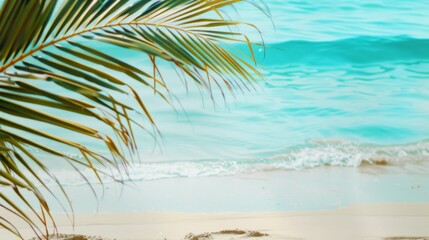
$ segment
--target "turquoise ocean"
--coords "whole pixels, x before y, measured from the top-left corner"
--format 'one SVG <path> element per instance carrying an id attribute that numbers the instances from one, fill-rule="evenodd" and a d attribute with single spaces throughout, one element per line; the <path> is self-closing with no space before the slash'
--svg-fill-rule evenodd
<path id="1" fill-rule="evenodd" d="M 224 9 L 226 14 L 254 24 L 261 30 L 266 47 L 253 47 L 263 76 L 253 91 L 223 96 L 218 92 L 214 93 L 215 101 L 206 93 L 203 97 L 191 82 L 186 88 L 168 64 L 159 64 L 174 94 L 176 110 L 149 93 L 143 95 L 143 99 L 151 112 L 161 133 L 155 140 L 146 133 L 137 134 L 140 161 L 132 162 L 126 181 L 137 185 L 137 191 L 132 191 L 118 204 L 116 196 L 123 193 L 118 190 L 111 190 L 105 209 L 109 211 L 135 210 L 208 211 L 317 209 L 335 207 L 355 201 L 429 201 L 428 179 L 429 151 L 429 1 L 369 0 L 314 1 L 294 0 L 266 0 L 271 17 L 265 15 L 248 3 L 240 3 L 234 8 Z M 54 159 L 45 159 L 63 184 L 80 193 L 86 181 L 65 163 Z M 101 44 L 102 49 L 137 66 L 148 66 L 147 60 L 138 53 Z M 70 194 L 77 197 L 77 210 L 92 211 L 80 194 Z M 377 161 L 396 167 L 386 173 L 373 163 Z M 92 125 L 97 125 L 74 116 L 54 113 L 74 121 Z M 82 138 L 84 143 L 104 154 L 105 148 Z M 255 42 L 261 40 L 257 32 L 243 28 Z M 92 171 L 83 172 L 91 183 L 97 181 Z M 231 199 L 231 195 L 237 198 L 217 208 L 221 199 Z M 61 136 L 73 138 L 70 132 L 55 132 Z M 246 45 L 232 45 L 227 47 L 244 50 Z M 59 149 L 76 157 L 80 156 L 58 146 Z M 272 189 L 268 198 L 263 197 L 267 188 Z M 243 201 L 243 195 L 255 200 L 251 202 Z M 360 171 L 370 171 L 369 175 L 360 175 Z M 51 131 L 47 126 L 39 126 L 43 130 Z M 323 173 L 316 171 L 323 168 L 328 169 Z M 374 174 L 369 168 L 378 169 Z M 54 185 L 53 181 L 46 177 L 47 181 Z M 199 195 L 191 190 L 199 189 Z M 314 193 L 318 199 L 313 201 Z"/>
<path id="2" fill-rule="evenodd" d="M 132 164 L 129 179 L 136 181 L 150 181 L 169 178 L 224 176 L 271 171 L 293 171 L 326 166 L 360 167 L 363 162 L 385 161 L 398 165 L 416 164 L 429 159 L 429 1 L 422 0 L 412 1 L 355 0 L 331 1 L 324 0 L 310 1 L 269 0 L 265 2 L 270 10 L 271 17 L 267 17 L 249 3 L 241 3 L 234 9 L 225 9 L 225 13 L 255 24 L 261 30 L 266 47 L 255 47 L 256 56 L 265 79 L 260 81 L 255 90 L 244 93 L 237 93 L 235 98 L 227 94 L 225 101 L 218 92 L 215 103 L 208 96 L 202 97 L 196 88 L 184 86 L 167 64 L 161 65 L 178 100 L 175 110 L 148 94 L 145 100 L 163 136 L 158 136 L 157 143 L 146 134 L 138 135 L 141 162 Z M 53 161 L 54 172 L 61 175 L 66 185 L 77 185 L 85 182 L 74 171 L 65 169 L 63 164 Z M 139 53 L 105 47 L 106 52 L 112 51 L 136 66 L 147 65 Z M 261 41 L 258 32 L 244 29 L 256 41 Z M 234 48 L 245 49 L 244 45 L 233 45 Z M 72 119 L 78 122 L 83 120 L 76 118 Z"/>

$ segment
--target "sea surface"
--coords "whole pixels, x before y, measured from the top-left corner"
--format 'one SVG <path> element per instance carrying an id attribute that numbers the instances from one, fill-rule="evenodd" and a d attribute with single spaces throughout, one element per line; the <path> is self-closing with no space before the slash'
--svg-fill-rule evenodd
<path id="1" fill-rule="evenodd" d="M 394 165 L 418 164 L 423 161 L 429 161 L 429 1 L 369 0 L 313 1 L 265 0 L 270 16 L 265 15 L 248 3 L 241 3 L 234 9 L 223 9 L 227 15 L 236 16 L 241 20 L 253 23 L 261 29 L 266 48 L 254 47 L 264 78 L 254 91 L 237 94 L 235 98 L 227 94 L 225 101 L 218 92 L 214 103 L 208 95 L 202 97 L 197 89 L 190 86 L 188 91 L 167 64 L 160 65 L 175 95 L 180 102 L 175 101 L 176 111 L 149 94 L 144 98 L 162 134 L 156 141 L 146 134 L 138 135 L 141 161 L 133 163 L 129 173 L 130 181 L 153 181 L 161 179 L 224 176 L 271 171 L 296 171 L 325 166 L 339 166 L 355 168 L 367 163 L 387 162 Z M 50 165 L 65 185 L 79 185 L 86 181 L 60 161 L 51 161 Z M 126 58 L 129 63 L 148 65 L 138 54 L 105 46 L 105 50 Z M 255 41 L 260 41 L 259 33 L 243 27 Z M 91 142 L 85 142 L 95 149 L 100 147 Z M 230 47 L 243 49 L 247 46 L 235 45 Z M 64 136 L 73 137 L 70 133 L 57 133 Z M 70 116 L 72 121 L 84 121 Z"/>

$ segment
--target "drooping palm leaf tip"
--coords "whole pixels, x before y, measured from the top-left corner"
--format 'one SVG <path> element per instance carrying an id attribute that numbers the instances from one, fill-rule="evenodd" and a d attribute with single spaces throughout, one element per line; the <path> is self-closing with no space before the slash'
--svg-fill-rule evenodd
<path id="1" fill-rule="evenodd" d="M 66 162 L 78 171 L 91 169 L 101 182 L 101 175 L 109 175 L 108 169 L 124 169 L 136 153 L 138 145 L 132 128 L 145 129 L 139 122 L 129 116 L 129 112 L 138 111 L 147 117 L 149 125 L 156 126 L 144 102 L 144 97 L 138 86 L 149 89 L 169 104 L 170 89 L 162 77 L 162 69 L 158 68 L 157 62 L 168 61 L 183 76 L 185 81 L 193 81 L 200 87 L 211 92 L 213 86 L 233 92 L 245 90 L 261 75 L 255 68 L 252 44 L 247 37 L 238 30 L 237 26 L 241 25 L 254 28 L 253 25 L 228 19 L 222 12 L 222 8 L 244 0 L 166 0 L 162 1 L 140 0 L 3 0 L 0 12 L 0 213 L 7 213 L 28 224 L 39 239 L 47 239 L 49 232 L 46 226 L 53 221 L 45 193 L 52 194 L 40 175 L 47 175 L 58 183 L 60 189 L 64 190 L 46 165 L 46 158 Z M 136 51 L 147 57 L 145 64 L 150 66 L 150 72 L 142 66 L 134 66 L 102 49 L 97 49 L 95 42 Z M 247 45 L 251 53 L 246 60 L 221 46 L 223 42 L 240 42 Z M 100 129 L 53 115 L 52 110 L 76 115 L 99 123 Z M 110 155 L 103 155 L 82 144 L 79 136 L 103 143 Z M 16 221 L 0 215 L 0 227 L 9 231 L 18 238 L 22 238 L 16 227 Z M 42 138 L 80 153 L 80 157 L 71 156 L 50 145 L 43 145 L 37 140 Z M 140 109 L 135 109 L 122 100 L 121 95 L 131 95 L 135 100 Z M 31 126 L 37 122 L 52 126 L 51 130 L 41 130 Z M 60 129 L 73 132 L 70 138 L 59 137 L 56 133 Z M 264 11 L 263 5 L 247 1 Z M 34 151 L 45 153 L 43 159 Z M 30 195 L 37 201 L 27 200 Z M 106 126 L 111 130 L 103 133 Z"/>

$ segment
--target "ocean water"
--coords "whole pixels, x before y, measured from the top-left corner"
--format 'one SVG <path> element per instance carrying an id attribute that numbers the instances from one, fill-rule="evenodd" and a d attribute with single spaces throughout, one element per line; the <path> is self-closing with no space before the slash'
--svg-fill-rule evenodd
<path id="1" fill-rule="evenodd" d="M 221 176 L 270 171 L 295 171 L 324 166 L 358 167 L 365 163 L 386 161 L 394 165 L 418 164 L 429 159 L 429 1 L 370 0 L 312 1 L 266 0 L 272 18 L 264 15 L 249 4 L 241 3 L 237 7 L 239 19 L 256 24 L 261 29 L 267 48 L 255 47 L 257 58 L 265 78 L 254 91 L 233 97 L 228 95 L 224 101 L 218 92 L 217 100 L 213 103 L 208 96 L 204 97 L 192 86 L 187 90 L 167 64 L 161 65 L 180 103 L 176 102 L 177 112 L 150 95 L 144 99 L 157 122 L 162 135 L 157 138 L 158 144 L 150 137 L 144 134 L 138 136 L 141 161 L 132 164 L 129 176 L 134 181 L 150 181 L 167 178 Z M 61 174 L 64 184 L 74 185 L 85 183 L 78 175 L 57 161 L 52 161 L 52 166 L 55 174 Z M 118 49 L 109 49 L 105 51 L 111 50 L 127 59 L 132 64 L 146 64 L 139 55 Z M 258 42 L 259 34 L 243 28 Z M 91 142 L 84 142 L 101 152 L 105 150 Z M 228 15 L 236 14 L 234 9 L 224 9 Z M 240 44 L 233 48 L 244 49 Z M 70 137 L 70 133 L 58 133 Z M 75 121 L 85 121 L 71 117 Z"/>

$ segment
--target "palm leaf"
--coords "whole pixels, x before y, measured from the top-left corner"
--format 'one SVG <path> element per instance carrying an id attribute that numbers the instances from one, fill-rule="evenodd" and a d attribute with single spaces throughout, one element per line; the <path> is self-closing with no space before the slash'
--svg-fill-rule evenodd
<path id="1" fill-rule="evenodd" d="M 126 167 L 136 153 L 137 145 L 133 128 L 149 129 L 130 117 L 129 112 L 136 111 L 145 115 L 150 125 L 156 128 L 155 121 L 152 117 L 138 86 L 148 88 L 170 105 L 169 96 L 172 92 L 167 85 L 157 64 L 161 61 L 169 62 L 197 85 L 211 92 L 213 83 L 221 88 L 225 87 L 232 93 L 254 83 L 261 75 L 255 67 L 240 56 L 221 46 L 225 42 L 248 43 L 250 58 L 255 61 L 251 41 L 239 31 L 230 30 L 231 25 L 255 28 L 255 26 L 224 18 L 221 9 L 245 0 L 166 0 L 162 1 L 144 0 L 129 1 L 125 0 L 3 0 L 0 11 L 0 188 L 8 188 L 7 194 L 0 191 L 0 208 L 17 216 L 33 229 L 38 238 L 46 238 L 50 234 L 46 225 L 52 220 L 49 206 L 41 190 L 51 191 L 39 176 L 42 171 L 60 184 L 41 160 L 27 149 L 34 148 L 67 162 L 78 171 L 83 168 L 90 168 L 101 182 L 101 175 L 108 175 L 106 169 Z M 134 66 L 95 47 L 93 41 L 136 51 L 147 57 L 151 70 L 138 66 Z M 55 129 L 64 129 L 104 144 L 111 156 L 105 156 L 81 144 L 78 138 L 66 138 L 58 136 L 54 130 L 43 131 L 22 123 L 26 121 L 39 122 L 50 125 Z M 51 114 L 49 109 L 64 111 L 96 121 L 110 129 L 107 133 L 83 123 L 79 123 Z M 34 136 L 70 147 L 81 154 L 82 158 L 71 157 L 52 147 L 40 144 Z M 22 238 L 14 223 L 0 216 L 0 227 L 9 231 L 18 238 Z M 135 109 L 123 100 L 119 95 L 132 95 L 140 109 Z M 29 192 L 37 199 L 38 205 L 25 199 L 22 192 Z M 248 1 L 268 14 L 265 6 Z M 63 89 L 59 92 L 47 90 L 46 86 Z M 111 73 L 103 72 L 103 68 L 109 68 Z M 22 206 L 26 207 L 30 212 L 24 211 Z M 17 198 L 22 204 L 16 204 Z"/>

